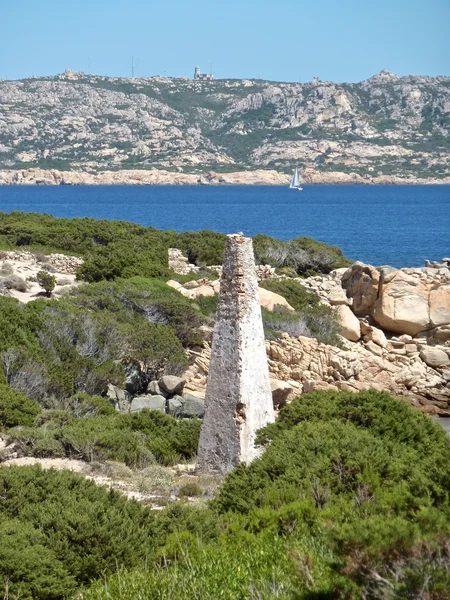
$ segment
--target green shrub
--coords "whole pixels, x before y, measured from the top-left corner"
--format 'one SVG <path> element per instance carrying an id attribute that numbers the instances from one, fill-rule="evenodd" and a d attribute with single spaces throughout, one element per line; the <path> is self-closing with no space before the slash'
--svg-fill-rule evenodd
<path id="1" fill-rule="evenodd" d="M 82 413 L 88 406 L 88 412 L 84 417 L 74 418 L 69 411 L 46 411 L 37 419 L 35 427 L 12 427 L 7 433 L 7 438 L 10 443 L 14 443 L 20 455 L 43 458 L 64 456 L 89 462 L 100 462 L 109 461 L 122 462 L 133 468 L 144 468 L 156 461 L 166 466 L 194 458 L 197 450 L 201 422 L 197 419 L 178 420 L 157 411 L 145 411 L 131 414 L 105 413 L 103 404 L 98 403 L 102 408 L 102 412 L 92 411 L 92 401 L 84 398 L 81 408 Z"/>
<path id="2" fill-rule="evenodd" d="M 29 288 L 28 283 L 22 277 L 12 274 L 8 276 L 0 279 L 0 285 L 8 290 L 16 290 L 20 292 L 25 293 Z"/>
<path id="3" fill-rule="evenodd" d="M 134 324 L 138 329 L 144 318 L 148 322 L 171 326 L 184 347 L 201 343 L 202 338 L 198 332 L 198 327 L 202 324 L 203 320 L 193 302 L 184 297 L 180 293 L 158 280 L 134 277 L 127 280 L 122 279 L 112 282 L 103 282 L 82 286 L 69 292 L 70 302 L 82 309 L 113 313 L 118 322 Z"/>
<path id="4" fill-rule="evenodd" d="M 218 233 L 207 230 L 196 232 L 184 232 L 179 234 L 176 244 L 187 256 L 190 263 L 200 266 L 222 265 L 222 263 L 225 246 L 226 238 L 225 234 Z"/>
<path id="5" fill-rule="evenodd" d="M 202 496 L 203 494 L 202 488 L 198 484 L 194 482 L 188 482 L 180 487 L 178 494 L 179 498 L 186 497 L 191 497 Z"/>
<path id="6" fill-rule="evenodd" d="M 326 244 L 307 237 L 302 237 L 284 242 L 266 235 L 256 235 L 253 240 L 256 261 L 263 264 L 269 264 L 278 268 L 292 268 L 298 274 L 328 273 L 334 269 L 343 267 L 350 266 L 351 262 L 345 258 L 342 252 L 338 247 L 330 246 Z"/>
<path id="7" fill-rule="evenodd" d="M 186 369 L 188 365 L 187 357 L 180 341 L 171 327 L 157 323 L 143 323 L 139 328 L 131 327 L 128 333 L 128 339 L 132 349 L 132 356 L 140 362 L 147 381 L 158 379 L 164 374 L 181 375 Z"/>
<path id="8" fill-rule="evenodd" d="M 62 599 L 74 592 L 77 585 L 88 583 L 91 579 L 116 570 L 118 565 L 131 566 L 143 564 L 156 547 L 154 517 L 147 509 L 135 502 L 128 501 L 122 496 L 68 471 L 43 471 L 38 467 L 2 467 L 0 471 L 0 529 L 2 542 L 0 546 L 0 576 L 3 582 L 8 581 L 10 596 L 37 600 Z"/>
<path id="9" fill-rule="evenodd" d="M 80 392 L 69 398 L 65 403 L 68 411 L 75 417 L 91 417 L 103 415 L 110 415 L 115 414 L 115 410 L 108 400 L 106 398 L 99 396 L 93 396 Z"/>
<path id="10" fill-rule="evenodd" d="M 303 557 L 312 535 L 314 548 L 327 547 L 327 555 L 315 556 L 313 567 L 321 572 L 317 585 L 326 583 L 330 597 L 383 597 L 384 585 L 393 590 L 392 597 L 416 597 L 425 584 L 430 594 L 449 589 L 448 567 L 450 563 L 447 540 L 450 533 L 449 484 L 450 445 L 444 431 L 426 416 L 384 393 L 371 391 L 358 394 L 319 392 L 298 398 L 280 412 L 279 421 L 260 432 L 259 442 L 268 445 L 265 454 L 248 467 L 241 465 L 228 477 L 214 504 L 222 514 L 237 513 L 240 526 L 255 532 L 269 530 L 289 536 L 292 543 L 303 547 Z M 310 580 L 301 598 L 308 598 L 307 590 L 314 591 Z"/>
<path id="11" fill-rule="evenodd" d="M 27 397 L 21 392 L 12 389 L 6 385 L 0 383 L 0 425 L 5 428 L 9 428 L 17 426 L 31 426 L 37 416 L 41 411 L 39 404 Z"/>
<path id="12" fill-rule="evenodd" d="M 54 289 L 56 285 L 56 278 L 48 272 L 42 270 L 37 273 L 37 280 L 39 284 L 45 291 L 47 296 L 50 297 L 51 293 Z"/>
<path id="13" fill-rule="evenodd" d="M 90 395 L 104 395 L 109 384 L 123 385 L 125 377 L 123 367 L 118 361 L 122 358 L 144 361 L 148 378 L 152 379 L 163 373 L 179 374 L 185 370 L 188 361 L 182 346 L 197 345 L 203 341 L 198 327 L 205 319 L 194 304 L 160 280 L 132 279 L 86 285 L 68 294 L 60 301 L 35 301 L 22 307 L 16 300 L 0 298 L 0 359 L 3 364 L 3 381 L 48 406 L 53 398 L 65 399 L 81 391 Z"/>
<path id="14" fill-rule="evenodd" d="M 194 537 L 185 532 L 177 535 L 173 545 L 168 548 L 177 554 L 177 559 L 168 567 L 162 566 L 147 570 L 127 572 L 121 571 L 105 582 L 99 581 L 83 594 L 83 600 L 133 600 L 137 598 L 163 600 L 170 598 L 174 600 L 214 600 L 219 598 L 225 600 L 274 600 L 291 600 L 299 597 L 297 593 L 300 582 L 295 573 L 295 567 L 288 554 L 283 540 L 276 536 L 254 536 L 248 535 L 239 540 L 224 539 L 221 544 L 209 545 L 202 544 Z"/>
<path id="15" fill-rule="evenodd" d="M 35 528 L 33 524 L 22 521 L 16 518 L 10 518 L 0 517 L 0 576 L 1 580 L 0 589 L 4 594 L 4 598 L 20 598 L 26 600 L 40 599 L 45 600 L 50 600 L 68 597 L 75 589 L 76 581 L 53 550 L 48 547 L 46 536 Z"/>

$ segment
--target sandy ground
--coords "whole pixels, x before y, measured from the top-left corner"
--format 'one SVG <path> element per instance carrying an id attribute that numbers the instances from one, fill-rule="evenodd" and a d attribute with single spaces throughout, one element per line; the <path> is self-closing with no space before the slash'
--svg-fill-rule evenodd
<path id="1" fill-rule="evenodd" d="M 8 274 L 2 274 L 1 269 L 6 265 L 10 266 L 14 275 L 20 277 L 27 282 L 28 289 L 25 293 L 14 289 L 9 290 L 9 296 L 16 298 L 21 302 L 24 303 L 41 298 L 47 298 L 45 291 L 39 285 L 35 279 L 38 272 L 45 269 L 45 265 L 35 261 L 32 253 L 25 253 L 30 255 L 28 260 L 15 260 L 9 257 L 4 258 L 0 260 L 0 280 L 8 278 Z M 51 273 L 56 278 L 56 286 L 52 294 L 52 298 L 57 298 L 65 291 L 81 283 L 76 280 L 76 274 L 59 271 L 55 268 Z"/>

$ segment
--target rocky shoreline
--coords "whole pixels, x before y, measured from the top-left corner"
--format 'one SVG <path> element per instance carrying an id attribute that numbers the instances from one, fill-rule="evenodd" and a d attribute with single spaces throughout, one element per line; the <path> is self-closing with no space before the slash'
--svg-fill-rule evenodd
<path id="1" fill-rule="evenodd" d="M 0 185 L 180 185 L 266 185 L 283 186 L 288 184 L 291 176 L 272 170 L 239 171 L 231 173 L 217 173 L 213 171 L 201 174 L 176 172 L 157 169 L 138 170 L 101 171 L 95 173 L 84 171 L 70 171 L 48 170 L 36 168 L 19 170 L 6 170 L 0 171 Z M 321 172 L 313 170 L 308 170 L 301 175 L 305 184 L 362 185 L 372 184 L 379 185 L 441 185 L 450 184 L 450 178 L 428 178 L 385 176 L 366 177 L 355 173 L 333 172 Z"/>

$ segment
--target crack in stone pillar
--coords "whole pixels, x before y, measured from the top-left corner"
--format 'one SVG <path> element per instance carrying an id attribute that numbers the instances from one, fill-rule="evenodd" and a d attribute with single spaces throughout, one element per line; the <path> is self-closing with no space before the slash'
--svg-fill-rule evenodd
<path id="1" fill-rule="evenodd" d="M 255 267 L 252 240 L 240 234 L 227 236 L 224 256 L 218 307 L 213 335 L 211 359 L 206 389 L 206 410 L 200 434 L 197 469 L 204 472 L 228 473 L 240 462 L 250 463 L 261 451 L 254 443 L 256 431 L 274 420 L 273 406 Z"/>

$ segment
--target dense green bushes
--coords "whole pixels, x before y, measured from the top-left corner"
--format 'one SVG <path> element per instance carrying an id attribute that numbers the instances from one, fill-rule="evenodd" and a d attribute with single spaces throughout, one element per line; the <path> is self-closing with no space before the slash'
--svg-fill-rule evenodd
<path id="1" fill-rule="evenodd" d="M 53 457 L 65 457 L 83 460 L 87 462 L 101 462 L 109 460 L 123 463 L 134 468 L 143 468 L 156 462 L 166 465 L 174 464 L 183 460 L 192 459 L 196 453 L 200 428 L 200 421 L 196 419 L 183 420 L 179 421 L 167 415 L 154 411 L 147 411 L 131 414 L 120 414 L 108 409 L 107 401 L 86 396 L 71 398 L 72 410 L 52 410 L 44 412 L 38 419 L 35 426 L 30 425 L 30 418 L 22 417 L 23 426 L 10 428 L 6 434 L 6 439 L 14 445 L 19 455 L 42 458 Z"/>
<path id="2" fill-rule="evenodd" d="M 139 277 L 134 277 L 129 279 L 120 279 L 114 282 L 100 282 L 96 284 L 86 285 L 70 291 L 69 295 L 70 301 L 79 308 L 114 314 L 116 319 L 122 323 L 133 323 L 133 318 L 138 323 L 144 319 L 152 323 L 171 326 L 184 347 L 199 344 L 202 339 L 197 329 L 203 322 L 201 316 L 193 303 L 161 281 Z"/>
<path id="3" fill-rule="evenodd" d="M 3 585 L 7 584 L 10 598 L 39 599 L 67 598 L 79 583 L 87 583 L 93 578 L 115 571 L 118 563 L 131 567 L 137 564 L 143 565 L 147 557 L 153 552 L 155 543 L 154 517 L 147 509 L 135 502 L 128 501 L 116 492 L 110 491 L 69 472 L 42 471 L 39 467 L 2 467 L 0 471 L 0 572 Z"/>
<path id="4" fill-rule="evenodd" d="M 135 598 L 212 599 L 218 597 L 234 600 L 279 598 L 283 600 L 409 598 L 446 599 L 450 589 L 450 515 L 449 504 L 450 446 L 445 433 L 426 416 L 384 393 L 371 391 L 358 394 L 319 392 L 298 398 L 281 411 L 278 422 L 264 429 L 258 439 L 267 446 L 264 455 L 249 466 L 240 465 L 229 475 L 210 508 L 202 512 L 207 523 L 215 511 L 218 527 L 203 544 L 186 530 L 168 538 L 160 551 L 165 557 L 162 568 L 125 572 L 112 576 L 106 584 L 99 582 L 83 595 L 84 600 L 131 600 Z"/>
<path id="5" fill-rule="evenodd" d="M 176 243 L 176 247 L 180 248 L 186 255 L 191 263 L 201 266 L 221 265 L 226 241 L 226 235 L 206 230 L 197 232 L 184 232 L 179 234 Z"/>
<path id="6" fill-rule="evenodd" d="M 24 306 L 12 299 L 0 297 L 0 360 L 3 367 L 4 382 L 45 404 L 48 398 L 64 398 L 81 391 L 92 395 L 105 393 L 109 382 L 120 386 L 124 380 L 124 369 L 117 361 L 123 358 L 142 361 L 148 382 L 164 373 L 181 374 L 186 368 L 187 358 L 183 347 L 193 346 L 203 341 L 198 328 L 205 320 L 194 304 L 161 281 L 134 278 L 86 285 L 74 289 L 59 301 L 35 301 Z"/>
<path id="7" fill-rule="evenodd" d="M 28 398 L 20 392 L 11 388 L 5 384 L 0 384 L 0 427 L 9 428 L 17 426 L 29 426 L 33 424 L 37 415 L 42 411 L 38 403 Z"/>
<path id="8" fill-rule="evenodd" d="M 242 524 L 253 532 L 273 528 L 277 531 L 292 531 L 292 539 L 297 543 L 306 535 L 313 536 L 319 546 L 325 544 L 331 554 L 326 558 L 314 557 L 319 563 L 314 567 L 329 577 L 328 590 L 335 597 L 381 597 L 386 586 L 392 590 L 390 598 L 413 597 L 426 585 L 431 597 L 445 598 L 439 593 L 450 590 L 448 537 L 450 532 L 449 487 L 450 446 L 444 431 L 405 403 L 393 399 L 387 394 L 371 391 L 358 394 L 344 393 L 317 393 L 299 398 L 280 412 L 280 420 L 260 433 L 260 442 L 272 441 L 263 456 L 249 467 L 240 466 L 229 476 L 215 504 L 222 513 L 235 512 L 248 515 Z"/>
<path id="9" fill-rule="evenodd" d="M 177 233 L 173 231 L 162 231 L 122 221 L 95 220 L 90 218 L 64 219 L 33 213 L 12 212 L 8 214 L 0 213 L 0 248 L 11 249 L 19 247 L 43 251 L 56 251 L 83 256 L 84 262 L 78 272 L 78 277 L 89 282 L 141 276 L 148 278 L 169 278 L 167 248 L 176 247 L 184 251 L 192 263 L 202 266 L 221 264 L 226 238 L 224 234 L 207 231 Z M 277 267 L 288 267 L 301 274 L 311 271 L 327 273 L 331 270 L 349 264 L 338 248 L 304 237 L 284 242 L 265 235 L 256 235 L 254 239 L 256 261 L 270 264 Z"/>
<path id="10" fill-rule="evenodd" d="M 328 273 L 334 269 L 348 266 L 352 263 L 345 258 L 341 250 L 337 247 L 326 244 L 307 237 L 301 237 L 284 242 L 266 235 L 258 235 L 253 238 L 255 255 L 257 261 L 264 264 L 269 264 L 275 267 L 293 270 L 294 274 L 305 274 Z"/>

